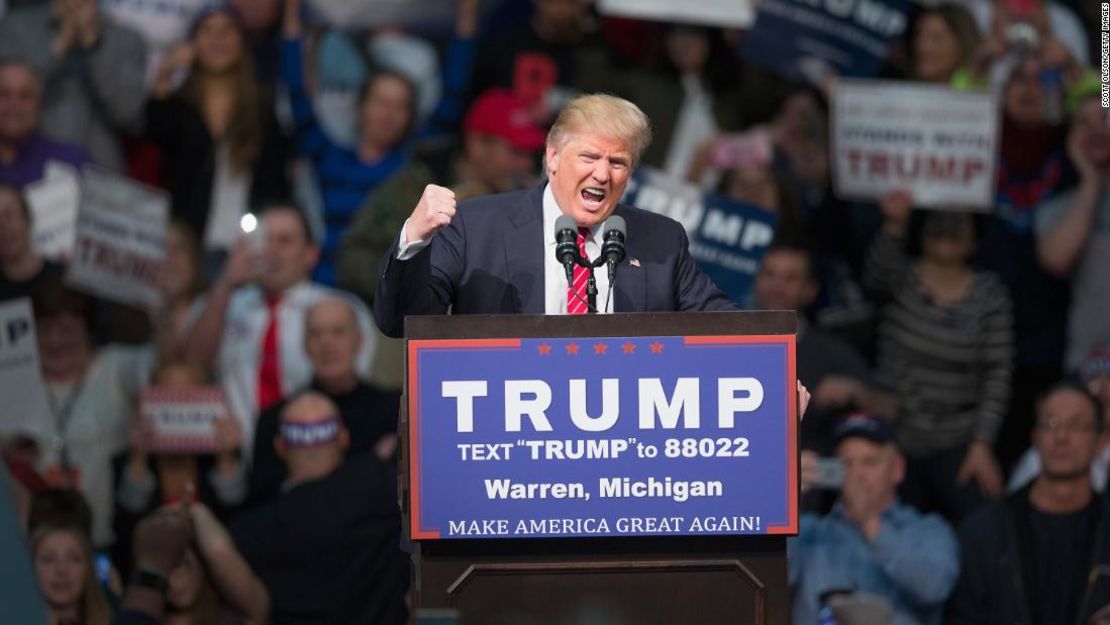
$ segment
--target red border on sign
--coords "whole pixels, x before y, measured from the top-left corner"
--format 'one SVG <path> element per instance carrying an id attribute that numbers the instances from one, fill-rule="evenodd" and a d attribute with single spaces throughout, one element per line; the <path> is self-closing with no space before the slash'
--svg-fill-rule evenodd
<path id="1" fill-rule="evenodd" d="M 491 349 L 520 348 L 523 339 L 460 339 L 438 340 L 409 340 L 407 357 L 408 365 L 408 409 L 410 448 L 409 468 L 410 534 L 412 540 L 441 539 L 441 530 L 421 527 L 422 477 L 420 466 L 420 446 L 419 374 L 418 355 L 420 351 L 467 348 L 477 351 Z M 725 336 L 639 337 L 634 338 L 682 338 L 684 345 L 706 347 L 742 344 L 783 344 L 787 347 L 786 378 L 788 423 L 786 428 L 787 480 L 787 525 L 767 526 L 766 535 L 792 535 L 798 533 L 797 495 L 798 491 L 798 451 L 797 446 L 798 412 L 796 386 L 796 335 L 759 335 Z"/>
<path id="2" fill-rule="evenodd" d="M 409 444 L 410 454 L 409 463 L 410 535 L 413 540 L 442 538 L 440 530 L 420 527 L 420 513 L 423 493 L 421 488 L 422 476 L 420 469 L 419 406 L 419 368 L 417 355 L 420 351 L 467 348 L 475 351 L 491 349 L 520 348 L 522 339 L 449 339 L 445 340 L 408 340 L 408 398 Z"/>
<path id="3" fill-rule="evenodd" d="M 798 449 L 796 432 L 799 424 L 796 385 L 796 335 L 755 335 L 753 336 L 698 336 L 684 337 L 684 344 L 689 345 L 701 345 L 705 346 L 753 343 L 759 344 L 776 343 L 785 344 L 787 348 L 786 379 L 788 420 L 786 433 L 787 473 L 788 494 L 787 499 L 787 525 L 767 526 L 766 535 L 798 534 L 798 512 L 797 508 L 798 478 Z"/>

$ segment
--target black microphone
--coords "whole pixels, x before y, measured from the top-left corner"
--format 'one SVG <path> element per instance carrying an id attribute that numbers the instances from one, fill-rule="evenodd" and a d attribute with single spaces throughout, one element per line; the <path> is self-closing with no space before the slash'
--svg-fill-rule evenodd
<path id="1" fill-rule="evenodd" d="M 555 254 L 558 260 L 563 266 L 565 270 L 568 284 L 573 284 L 573 269 L 578 260 L 579 254 L 577 239 L 577 225 L 573 218 L 564 214 L 557 218 L 554 225 L 556 242 Z"/>
<path id="2" fill-rule="evenodd" d="M 625 243 L 626 239 L 626 223 L 622 217 L 614 215 L 605 221 L 602 228 L 603 234 L 603 244 L 601 250 L 601 255 L 605 260 L 608 270 L 609 282 L 611 286 L 615 278 L 616 266 L 625 259 L 626 253 Z"/>

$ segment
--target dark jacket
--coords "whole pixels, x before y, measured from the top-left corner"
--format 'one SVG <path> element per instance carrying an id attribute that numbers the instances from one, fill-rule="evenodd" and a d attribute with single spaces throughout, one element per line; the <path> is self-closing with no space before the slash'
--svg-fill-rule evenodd
<path id="1" fill-rule="evenodd" d="M 315 379 L 309 388 L 324 394 L 336 404 L 341 418 L 349 434 L 348 457 L 374 453 L 374 446 L 382 437 L 396 433 L 400 402 L 399 392 L 383 391 L 361 382 L 352 390 L 338 395 L 326 392 Z M 261 412 L 256 424 L 251 469 L 248 482 L 248 505 L 252 507 L 277 497 L 287 476 L 285 464 L 275 451 L 274 440 L 280 430 L 280 417 L 287 404 L 287 399 Z"/>
<path id="2" fill-rule="evenodd" d="M 379 328 L 388 336 L 401 337 L 405 315 L 445 314 L 450 306 L 453 314 L 544 314 L 546 236 L 543 217 L 543 184 L 529 189 L 463 201 L 450 225 L 437 233 L 427 246 L 409 260 L 396 260 L 399 235 L 382 261 L 374 311 Z M 672 219 L 620 203 L 613 213 L 624 218 L 627 226 L 626 258 L 617 268 L 613 292 L 614 312 L 659 312 L 737 309 L 697 266 L 689 251 L 689 242 L 683 226 Z"/>
<path id="3" fill-rule="evenodd" d="M 216 174 L 216 143 L 199 111 L 179 95 L 163 100 L 149 100 L 146 109 L 145 135 L 161 149 L 163 158 L 163 183 L 170 195 L 173 215 L 189 223 L 194 229 L 198 237 L 204 237 L 211 201 L 211 196 Z M 287 163 L 292 153 L 292 144 L 280 131 L 278 123 L 269 106 L 264 104 L 259 113 L 263 120 L 263 140 L 253 166 L 248 206 L 255 209 L 267 203 L 287 200 L 291 193 L 286 171 Z"/>
<path id="4" fill-rule="evenodd" d="M 239 518 L 230 529 L 237 547 L 268 590 L 272 604 L 271 622 L 275 625 L 399 625 L 407 621 L 405 598 L 409 577 L 408 556 L 400 549 L 401 515 L 397 504 L 396 471 L 370 453 L 350 458 L 328 476 L 289 487 L 280 497 Z"/>
<path id="5" fill-rule="evenodd" d="M 1029 543 L 1021 537 L 1030 509 L 1029 498 L 1030 485 L 1001 501 L 984 505 L 964 522 L 959 534 L 962 560 L 961 577 L 949 602 L 947 625 L 1042 625 L 1034 621 L 1030 604 L 1030 581 L 1025 573 L 1029 568 Z M 1106 498 L 1095 494 L 1096 521 L 1086 585 L 1075 625 L 1087 625 L 1092 615 L 1110 602 L 1110 577 L 1105 571 L 1110 571 L 1110 546 L 1106 541 L 1110 511 Z"/>

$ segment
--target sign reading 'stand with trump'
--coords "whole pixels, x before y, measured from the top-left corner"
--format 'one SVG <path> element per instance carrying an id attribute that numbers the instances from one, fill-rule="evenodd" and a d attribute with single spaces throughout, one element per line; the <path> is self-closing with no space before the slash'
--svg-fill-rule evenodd
<path id="1" fill-rule="evenodd" d="M 725 336 L 429 340 L 409 340 L 409 503 L 412 539 L 748 534 L 792 534 L 797 532 L 797 408 L 793 335 Z"/>

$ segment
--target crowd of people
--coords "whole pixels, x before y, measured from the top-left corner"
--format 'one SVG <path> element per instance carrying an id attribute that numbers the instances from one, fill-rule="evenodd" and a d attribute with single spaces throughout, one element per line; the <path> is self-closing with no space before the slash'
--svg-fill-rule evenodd
<path id="1" fill-rule="evenodd" d="M 33 592 L 11 584 L 13 622 L 77 623 L 404 623 L 410 574 L 397 503 L 397 421 L 404 364 L 396 327 L 379 327 L 371 313 L 386 275 L 379 269 L 431 184 L 449 188 L 457 200 L 541 187 L 557 164 L 544 152 L 559 111 L 579 94 L 607 92 L 629 100 L 648 115 L 653 139 L 635 163 L 774 215 L 778 226 L 748 293 L 724 293 L 745 308 L 798 311 L 797 377 L 813 394 L 800 431 L 803 523 L 788 548 L 794 623 L 1098 623 L 1110 618 L 1110 501 L 1105 496 L 1110 450 L 1110 116 L 1098 99 L 1096 14 L 1080 0 L 956 0 L 912 5 L 906 33 L 892 44 L 878 78 L 998 92 L 1000 137 L 993 211 L 927 211 L 901 188 L 871 203 L 836 196 L 831 180 L 830 103 L 837 79 L 801 83 L 744 60 L 744 29 L 662 23 L 600 15 L 593 0 L 455 0 L 450 18 L 409 24 L 336 22 L 313 0 L 9 0 L 0 4 L 0 302 L 29 299 L 50 413 L 13 427 L 0 409 L 0 527 L 19 526 L 37 585 Z M 66 282 L 68 256 L 37 249 L 29 188 L 52 176 L 87 168 L 107 170 L 163 190 L 171 207 L 158 308 L 143 311 L 77 290 Z M 146 389 L 187 391 L 222 387 L 228 410 L 215 421 L 211 454 L 183 454 L 158 448 L 135 406 Z M 770 143 L 766 158 L 729 158 L 729 145 L 756 134 Z"/>

